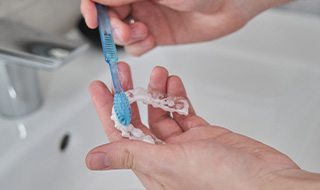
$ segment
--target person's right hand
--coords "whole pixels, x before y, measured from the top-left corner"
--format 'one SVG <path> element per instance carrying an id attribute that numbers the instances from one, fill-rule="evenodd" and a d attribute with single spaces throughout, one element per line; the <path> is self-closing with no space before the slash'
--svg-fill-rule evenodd
<path id="1" fill-rule="evenodd" d="M 149 106 L 149 123 L 150 129 L 144 126 L 141 121 L 138 108 L 136 102 L 132 106 L 132 124 L 146 133 L 152 133 L 166 143 L 154 145 L 139 141 L 125 139 L 114 127 L 114 123 L 110 118 L 113 102 L 113 96 L 106 86 L 101 82 L 95 82 L 91 84 L 90 89 L 93 101 L 104 128 L 111 142 L 93 149 L 87 156 L 86 162 L 89 168 L 95 170 L 132 169 L 147 189 L 164 190 L 200 190 L 204 189 L 221 190 L 255 190 L 302 189 L 307 190 L 320 188 L 320 176 L 302 171 L 296 164 L 285 155 L 274 149 L 257 141 L 224 128 L 209 124 L 196 114 L 191 105 L 188 116 L 183 116 L 176 113 L 171 114 L 160 109 Z M 188 97 L 181 79 L 176 76 L 169 76 L 167 70 L 161 67 L 156 67 L 151 73 L 149 89 L 176 97 Z M 127 64 L 119 63 L 119 70 L 124 90 L 133 88 L 130 70 Z"/>
<path id="2" fill-rule="evenodd" d="M 111 7 L 109 14 L 111 18 L 111 23 L 114 29 L 116 41 L 119 45 L 124 45 L 126 50 L 133 55 L 140 55 L 153 48 L 158 45 L 178 44 L 212 40 L 228 34 L 237 30 L 243 26 L 252 18 L 261 12 L 267 9 L 288 1 L 290 0 L 82 0 L 81 6 L 81 10 L 87 24 L 91 28 L 97 28 L 97 14 L 94 3 L 97 2 Z M 124 22 L 129 15 L 135 19 L 135 24 L 130 24 Z"/>

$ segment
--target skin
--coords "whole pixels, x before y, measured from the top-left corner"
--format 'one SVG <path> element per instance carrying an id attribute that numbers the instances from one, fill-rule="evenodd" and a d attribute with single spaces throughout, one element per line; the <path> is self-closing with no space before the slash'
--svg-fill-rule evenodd
<path id="1" fill-rule="evenodd" d="M 132 169 L 147 189 L 156 190 L 190 190 L 199 189 L 227 190 L 238 189 L 242 190 L 261 189 L 270 189 L 274 190 L 281 189 L 320 189 L 320 175 L 311 173 L 302 170 L 286 155 L 262 143 L 224 128 L 210 124 L 196 114 L 191 105 L 188 116 L 183 116 L 176 114 L 171 115 L 159 109 L 148 107 L 149 128 L 142 124 L 136 102 L 132 106 L 132 124 L 136 127 L 163 140 L 166 144 L 156 145 L 122 138 L 120 132 L 113 127 L 114 123 L 110 118 L 113 101 L 113 96 L 109 89 L 101 81 L 94 81 L 89 88 L 96 109 L 110 143 L 95 148 L 88 153 L 86 160 L 87 167 L 94 170 Z M 173 96 L 182 96 L 188 98 L 181 79 L 177 76 L 170 76 L 167 70 L 162 67 L 154 67 L 150 77 L 149 88 Z M 123 86 L 126 90 L 133 88 L 129 65 L 123 62 L 118 65 Z"/>
<path id="2" fill-rule="evenodd" d="M 81 11 L 89 28 L 97 28 L 97 14 L 94 3 L 95 2 L 110 6 L 109 14 L 114 32 L 115 41 L 120 45 L 124 46 L 127 52 L 133 55 L 141 55 L 159 45 L 166 45 L 190 43 L 204 41 L 213 40 L 231 33 L 241 28 L 250 20 L 258 14 L 272 7 L 280 5 L 290 0 L 82 0 L 81 7 Z M 128 24 L 125 20 L 129 15 L 137 21 L 133 24 Z"/>

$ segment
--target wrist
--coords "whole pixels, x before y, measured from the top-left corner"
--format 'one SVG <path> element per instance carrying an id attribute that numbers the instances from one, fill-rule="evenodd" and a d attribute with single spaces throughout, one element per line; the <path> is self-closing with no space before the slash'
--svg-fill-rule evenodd
<path id="1" fill-rule="evenodd" d="M 259 190 L 302 190 L 300 189 L 307 190 L 313 190 L 320 189 L 320 174 L 308 172 L 300 169 L 290 169 L 286 170 L 283 170 L 270 174 L 264 181 L 260 186 Z"/>

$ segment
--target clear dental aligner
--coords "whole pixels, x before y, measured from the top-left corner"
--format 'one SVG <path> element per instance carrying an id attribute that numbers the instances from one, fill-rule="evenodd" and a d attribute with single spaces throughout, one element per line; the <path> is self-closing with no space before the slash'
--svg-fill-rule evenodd
<path id="1" fill-rule="evenodd" d="M 188 111 L 189 105 L 188 101 L 182 97 L 171 97 L 157 92 L 149 91 L 143 88 L 135 88 L 126 92 L 130 104 L 139 101 L 144 102 L 142 103 L 151 105 L 156 108 L 160 108 L 171 113 L 175 112 L 182 115 L 188 115 Z M 121 132 L 122 136 L 131 139 L 135 140 L 139 140 L 150 143 L 155 144 L 163 143 L 162 141 L 153 136 L 144 134 L 140 129 L 136 128 L 131 124 L 127 126 L 122 125 L 118 120 L 115 113 L 113 107 L 111 119 L 115 122 L 115 128 Z"/>

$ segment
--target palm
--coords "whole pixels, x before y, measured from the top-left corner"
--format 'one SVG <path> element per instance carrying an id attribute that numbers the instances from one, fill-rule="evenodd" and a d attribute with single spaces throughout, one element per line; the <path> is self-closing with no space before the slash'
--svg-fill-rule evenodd
<path id="1" fill-rule="evenodd" d="M 225 173 L 223 168 L 228 168 L 233 167 L 234 170 L 241 170 L 249 177 L 244 177 L 241 181 L 259 181 L 260 178 L 253 180 L 254 176 L 258 176 L 263 178 L 268 174 L 283 170 L 292 169 L 298 169 L 299 167 L 285 155 L 270 147 L 247 137 L 234 133 L 226 129 L 213 126 L 204 125 L 192 128 L 182 134 L 169 136 L 165 141 L 167 149 L 171 149 L 170 152 L 174 152 L 174 155 L 170 155 L 176 160 L 189 160 L 196 161 L 196 164 L 191 171 L 197 171 L 201 167 L 203 173 L 207 175 L 213 171 L 222 176 L 227 176 L 231 178 L 232 173 Z M 149 189 L 166 189 L 165 186 L 169 189 L 192 189 L 196 188 L 201 189 L 199 184 L 204 183 L 199 180 L 194 188 L 189 186 L 183 187 L 182 183 L 175 187 L 169 187 L 165 184 L 162 183 L 151 175 L 144 174 L 140 172 L 134 171 L 144 185 Z M 162 125 L 164 126 L 172 122 L 168 120 Z M 200 157 L 194 155 L 205 155 L 205 160 Z M 219 166 L 209 164 L 213 162 L 213 163 L 219 162 Z M 221 160 L 221 157 L 226 158 L 231 157 L 232 159 Z M 188 162 L 184 162 L 185 166 L 190 167 Z M 193 176 L 202 176 L 197 173 L 193 173 Z M 166 163 L 160 163 L 165 165 L 170 163 L 169 159 Z M 181 168 L 177 170 L 184 171 L 185 168 Z M 207 163 L 205 167 L 203 167 L 203 162 Z M 203 149 L 199 149 L 199 147 L 204 147 Z M 202 189 L 206 189 L 205 185 Z M 203 168 L 208 168 L 207 171 Z"/>

